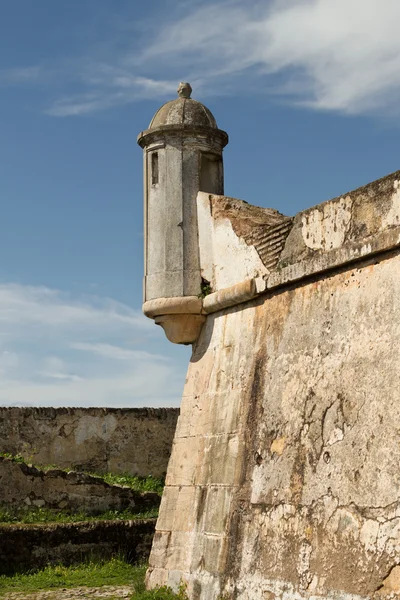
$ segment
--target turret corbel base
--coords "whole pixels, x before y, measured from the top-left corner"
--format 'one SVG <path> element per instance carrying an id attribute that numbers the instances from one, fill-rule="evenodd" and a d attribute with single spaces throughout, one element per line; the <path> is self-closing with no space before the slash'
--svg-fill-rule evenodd
<path id="1" fill-rule="evenodd" d="M 162 326 L 168 340 L 174 343 L 181 344 L 192 344 L 198 339 L 203 325 L 207 317 L 202 314 L 202 300 L 194 296 L 183 297 L 161 298 L 146 301 L 143 306 L 143 311 L 146 316 L 154 319 L 155 323 Z"/>
<path id="2" fill-rule="evenodd" d="M 195 342 L 199 337 L 202 326 L 206 319 L 205 315 L 181 314 L 176 314 L 172 315 L 161 315 L 155 318 L 155 323 L 162 326 L 163 329 L 168 340 L 174 343 L 181 344 L 190 344 Z"/>

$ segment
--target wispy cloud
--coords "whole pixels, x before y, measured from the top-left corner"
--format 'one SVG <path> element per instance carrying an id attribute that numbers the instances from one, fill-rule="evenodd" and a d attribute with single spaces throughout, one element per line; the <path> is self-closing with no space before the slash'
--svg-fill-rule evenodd
<path id="1" fill-rule="evenodd" d="M 40 377 L 46 380 L 56 380 L 81 381 L 82 378 L 72 373 L 68 373 L 68 365 L 65 361 L 60 358 L 56 356 L 48 356 L 41 361 L 43 366 L 43 370 L 37 373 Z"/>
<path id="2" fill-rule="evenodd" d="M 182 354 L 182 361 L 172 359 L 173 351 L 156 327 L 137 310 L 108 298 L 89 296 L 77 298 L 54 289 L 14 284 L 2 284 L 0 290 L 0 404 L 12 405 L 67 406 L 164 406 L 179 405 L 188 353 Z"/>
<path id="3" fill-rule="evenodd" d="M 109 344 L 99 343 L 94 344 L 92 343 L 74 343 L 70 346 L 75 349 L 95 354 L 99 356 L 115 360 L 146 361 L 150 360 L 157 361 L 163 361 L 168 360 L 164 355 L 152 354 L 146 351 L 140 350 L 133 350 L 122 347 Z"/>
<path id="4" fill-rule="evenodd" d="M 346 114 L 364 114 L 379 111 L 398 113 L 400 90 L 400 37 L 397 30 L 400 17 L 400 3 L 396 0 L 273 0 L 267 2 L 259 0 L 221 0 L 217 3 L 206 0 L 202 3 L 193 1 L 179 3 L 179 9 L 169 13 L 160 11 L 159 18 L 145 23 L 145 36 L 139 35 L 140 25 L 133 17 L 135 36 L 127 16 L 125 28 L 109 29 L 108 51 L 96 56 L 96 48 L 87 48 L 87 55 L 78 60 L 63 63 L 66 95 L 55 101 L 45 112 L 60 117 L 88 114 L 144 99 L 157 97 L 161 101 L 173 94 L 179 79 L 186 78 L 196 82 L 195 91 L 202 97 L 211 94 L 241 93 L 273 96 L 317 110 L 328 110 Z M 35 78 L 35 68 L 9 70 L 8 81 Z"/>
<path id="5" fill-rule="evenodd" d="M 93 65 L 83 75 L 81 84 L 90 89 L 91 91 L 59 99 L 49 108 L 45 112 L 50 115 L 59 117 L 83 115 L 114 107 L 131 103 L 138 100 L 164 96 L 173 93 L 177 87 L 175 81 L 158 80 L 146 77 L 135 76 L 128 70 L 103 64 Z"/>
<path id="6" fill-rule="evenodd" d="M 34 66 L 19 67 L 4 69 L 0 69 L 0 85 L 12 85 L 29 83 L 36 82 L 41 78 L 44 72 L 42 66 L 38 65 L 32 65 Z"/>
<path id="7" fill-rule="evenodd" d="M 95 296 L 91 296 L 75 299 L 66 293 L 45 287 L 12 284 L 0 284 L 0 322 L 9 325 L 17 323 L 24 326 L 39 324 L 49 327 L 56 326 L 62 326 L 70 328 L 89 329 L 99 325 L 103 328 L 128 327 L 143 329 L 148 329 L 150 324 L 143 316 L 139 310 L 135 310 L 110 298 L 102 298 Z"/>
<path id="8" fill-rule="evenodd" d="M 179 406 L 182 389 L 181 382 L 179 378 L 171 367 L 164 366 L 157 370 L 147 364 L 147 368 L 135 369 L 123 376 L 108 377 L 102 376 L 82 379 L 54 378 L 59 380 L 54 383 L 50 381 L 41 383 L 38 379 L 22 380 L 7 380 L 2 382 L 0 386 L 0 405 L 25 406 L 29 405 L 38 406 L 81 406 L 85 407 L 100 406 L 122 407 L 127 406 L 147 407 L 156 406 L 162 407 Z"/>
<path id="9" fill-rule="evenodd" d="M 400 89 L 400 40 L 396 28 L 400 17 L 400 4 L 395 0 L 306 0 L 275 0 L 268 3 L 252 1 L 245 4 L 229 1 L 202 7 L 164 28 L 144 52 L 144 58 L 150 60 L 179 60 L 186 68 L 198 73 L 204 79 L 217 81 L 223 89 L 224 82 L 235 83 L 237 89 L 247 89 L 249 82 L 253 93 L 275 93 L 315 108 L 357 114 L 384 107 L 396 108 Z"/>

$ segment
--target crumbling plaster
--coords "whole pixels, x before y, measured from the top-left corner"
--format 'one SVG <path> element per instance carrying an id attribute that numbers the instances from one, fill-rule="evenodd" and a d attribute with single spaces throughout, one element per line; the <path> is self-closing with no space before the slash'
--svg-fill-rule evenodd
<path id="1" fill-rule="evenodd" d="M 241 200 L 199 192 L 197 199 L 199 231 L 200 263 L 202 276 L 209 281 L 213 292 L 232 286 L 247 279 L 262 277 L 266 282 L 266 288 L 272 289 L 358 260 L 363 257 L 394 248 L 400 244 L 400 170 L 363 187 L 299 213 L 294 218 L 286 217 L 275 210 L 252 206 Z"/>
<path id="2" fill-rule="evenodd" d="M 221 196 L 214 196 L 200 191 L 197 198 L 198 210 L 198 217 L 200 258 L 201 270 L 203 278 L 211 283 L 211 289 L 215 291 L 229 287 L 243 280 L 269 274 L 269 272 L 260 259 L 254 246 L 248 245 L 244 239 L 235 233 L 228 212 L 220 210 L 216 218 L 215 213 L 215 205 L 231 206 L 232 199 Z M 229 256 L 229 260 L 219 261 L 220 256 Z M 241 201 L 236 201 L 236 206 Z"/>
<path id="3" fill-rule="evenodd" d="M 191 599 L 216 599 L 221 595 L 240 600 L 279 599 L 400 597 L 400 513 L 398 471 L 400 460 L 400 341 L 399 172 L 295 216 L 276 266 L 263 273 L 267 289 L 259 298 L 209 314 L 191 357 L 148 574 L 149 584 L 188 582 Z M 233 233 L 226 234 L 230 222 L 240 247 L 251 246 L 226 213 L 220 226 L 211 227 L 212 248 L 219 248 L 202 265 L 212 265 L 213 290 L 262 273 L 259 251 L 250 261 L 237 264 L 236 281 L 228 264 L 239 257 L 215 244 L 215 237 L 232 245 Z M 199 195 L 198 201 L 207 219 L 206 195 Z M 227 201 L 224 197 L 208 196 L 215 203 Z"/>

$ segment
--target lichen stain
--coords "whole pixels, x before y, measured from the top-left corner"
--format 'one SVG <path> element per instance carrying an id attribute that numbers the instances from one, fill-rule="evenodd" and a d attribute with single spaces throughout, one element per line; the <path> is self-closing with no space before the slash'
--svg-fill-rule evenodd
<path id="1" fill-rule="evenodd" d="M 207 490 L 205 487 L 201 487 L 200 490 L 196 514 L 196 521 L 198 525 L 199 525 L 204 513 L 205 503 L 207 495 Z"/>
<path id="2" fill-rule="evenodd" d="M 391 570 L 389 574 L 383 581 L 382 585 L 377 590 L 378 594 L 383 595 L 390 594 L 394 592 L 400 592 L 400 566 L 396 564 Z"/>
<path id="3" fill-rule="evenodd" d="M 392 226 L 396 226 L 400 224 L 400 191 L 398 187 L 398 181 L 395 182 L 395 191 L 392 196 L 392 200 L 390 208 L 387 213 L 382 220 L 382 224 L 384 228 Z"/>
<path id="4" fill-rule="evenodd" d="M 286 438 L 284 437 L 280 437 L 282 438 L 276 438 L 272 443 L 270 448 L 271 454 L 275 453 L 281 456 L 285 447 L 286 442 Z"/>
<path id="5" fill-rule="evenodd" d="M 295 296 L 293 291 L 289 291 L 282 294 L 277 294 L 260 306 L 256 307 L 255 326 L 260 328 L 262 324 L 263 328 L 267 323 L 267 332 L 262 339 L 266 339 L 267 337 L 273 340 L 275 348 L 276 350 L 278 348 L 284 333 Z"/>
<path id="6" fill-rule="evenodd" d="M 240 561 L 242 550 L 244 531 L 242 524 L 248 517 L 249 510 L 250 486 L 251 477 L 250 473 L 254 463 L 251 458 L 255 454 L 257 446 L 256 434 L 257 430 L 257 425 L 262 419 L 263 410 L 262 402 L 265 391 L 265 371 L 268 358 L 266 346 L 261 344 L 254 357 L 244 409 L 246 425 L 245 432 L 245 450 L 241 465 L 241 472 L 238 483 L 239 484 L 232 501 L 226 527 L 229 537 L 229 543 L 225 550 L 224 560 L 225 564 L 224 576 L 222 578 L 222 588 L 229 578 L 234 580 L 238 578 L 240 570 Z M 260 326 L 259 334 L 265 339 L 265 333 Z M 262 319 L 258 322 L 263 323 Z"/>
<path id="7" fill-rule="evenodd" d="M 298 447 L 296 456 L 294 462 L 290 480 L 290 489 L 292 496 L 291 502 L 298 505 L 301 504 L 301 501 L 303 489 L 305 472 L 306 450 L 303 445 L 299 445 Z"/>

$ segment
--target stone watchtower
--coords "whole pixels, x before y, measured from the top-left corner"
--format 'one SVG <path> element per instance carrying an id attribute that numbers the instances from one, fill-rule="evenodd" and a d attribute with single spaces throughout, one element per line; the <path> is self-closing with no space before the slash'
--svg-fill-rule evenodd
<path id="1" fill-rule="evenodd" d="M 190 600 L 216 600 L 221 597 L 239 600 L 387 600 L 400 599 L 400 502 L 399 481 L 400 443 L 400 171 L 288 218 L 272 208 L 258 207 L 223 195 L 222 150 L 228 140 L 204 106 L 190 99 L 190 85 L 181 83 L 178 99 L 163 106 L 138 141 L 145 151 L 146 267 L 144 312 L 163 326 L 170 341 L 193 344 L 146 580 L 149 588 L 166 585 L 176 590 L 184 581 Z M 201 300 L 202 276 L 210 285 Z"/>
<path id="2" fill-rule="evenodd" d="M 178 90 L 178 98 L 163 105 L 156 113 L 147 129 L 138 135 L 138 144 L 144 149 L 144 190 L 145 246 L 144 313 L 163 327 L 169 340 L 178 343 L 191 343 L 196 340 L 205 318 L 201 313 L 201 278 L 197 221 L 196 198 L 199 191 L 220 194 L 224 194 L 222 152 L 228 141 L 228 135 L 218 128 L 212 113 L 201 103 L 191 98 L 192 89 L 189 83 L 180 83 Z"/>

